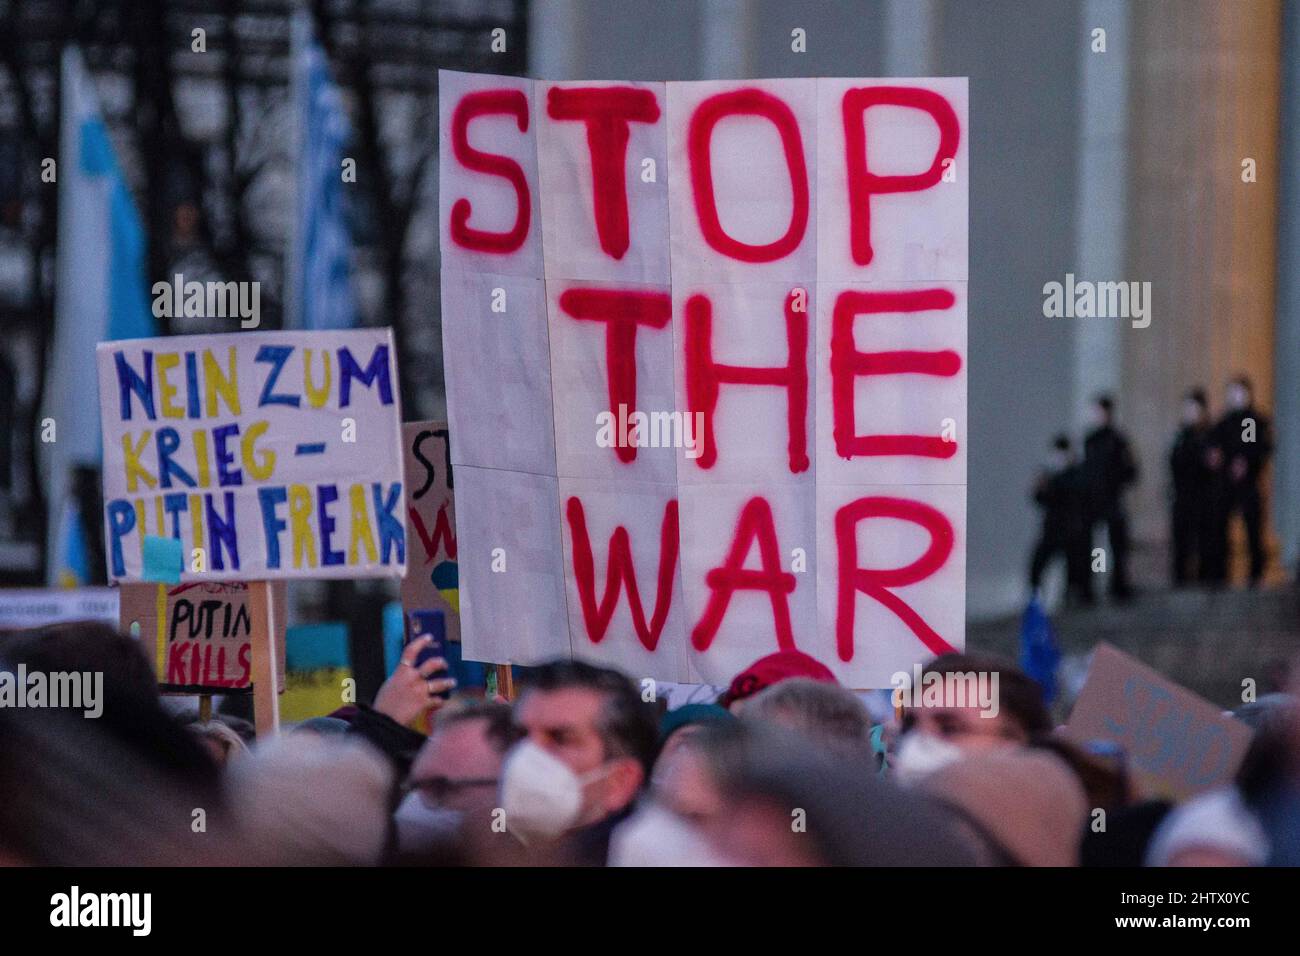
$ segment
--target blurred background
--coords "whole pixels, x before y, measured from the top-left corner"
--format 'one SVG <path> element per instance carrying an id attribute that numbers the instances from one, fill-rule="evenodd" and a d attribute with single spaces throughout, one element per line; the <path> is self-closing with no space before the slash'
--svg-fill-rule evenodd
<path id="1" fill-rule="evenodd" d="M 338 95 L 321 136 L 337 136 L 359 171 L 341 203 L 352 322 L 396 328 L 405 419 L 441 418 L 445 412 L 438 304 L 437 68 L 567 79 L 697 79 L 790 76 L 969 76 L 971 109 L 970 229 L 968 646 L 1014 651 L 1029 590 L 1026 572 L 1041 518 L 1029 494 L 1057 432 L 1082 440 L 1093 396 L 1108 391 L 1142 469 L 1128 496 L 1137 601 L 1058 614 L 1058 638 L 1067 656 L 1109 639 L 1191 687 L 1231 704 L 1242 674 L 1255 674 L 1300 647 L 1295 578 L 1300 536 L 1300 265 L 1292 250 L 1300 233 L 1300 3 L 1281 0 L 1113 0 L 802 2 L 784 0 L 317 0 L 0 0 L 0 419 L 0 586 L 95 583 L 104 579 L 94 456 L 42 450 L 42 422 L 60 394 L 60 349 L 76 339 L 75 319 L 59 309 L 85 250 L 60 239 L 60 189 L 43 177 L 43 160 L 60 156 L 61 120 L 70 108 L 67 49 L 80 51 L 138 230 L 138 252 L 148 284 L 173 277 L 260 282 L 262 329 L 305 323 L 291 293 L 304 182 L 311 180 L 302 105 L 317 63 Z M 1274 421 L 1275 454 L 1263 477 L 1267 565 L 1260 590 L 1169 589 L 1169 453 L 1187 389 L 1203 386 L 1217 418 L 1229 379 L 1242 373 L 1253 381 L 1257 408 Z M 362 692 L 382 677 L 383 660 L 367 647 L 395 586 L 353 583 L 293 586 L 299 620 L 347 620 Z M 1151 324 L 1137 329 L 1125 318 L 1046 318 L 1044 284 L 1080 280 L 1151 283 Z M 159 334 L 232 330 L 231 319 L 160 317 Z M 74 561 L 61 552 L 72 528 L 81 528 L 89 558 Z M 1061 568 L 1047 584 L 1050 606 L 1063 587 Z M 1244 558 L 1234 558 L 1232 581 L 1245 580 Z M 805 31 L 806 50 L 792 50 L 793 30 Z"/>

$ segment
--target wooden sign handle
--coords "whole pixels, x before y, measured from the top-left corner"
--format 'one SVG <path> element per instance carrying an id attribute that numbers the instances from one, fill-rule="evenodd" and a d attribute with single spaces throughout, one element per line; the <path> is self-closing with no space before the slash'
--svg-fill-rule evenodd
<path id="1" fill-rule="evenodd" d="M 266 582 L 250 582 L 248 586 L 250 611 L 253 623 L 252 644 L 252 671 L 254 706 L 254 720 L 257 737 L 271 736 L 279 732 L 279 711 L 276 654 L 277 615 L 286 612 L 272 598 L 272 587 Z"/>
<path id="2" fill-rule="evenodd" d="M 497 682 L 497 694 L 506 701 L 513 702 L 515 698 L 515 691 L 512 668 L 510 664 L 496 664 L 495 667 Z"/>

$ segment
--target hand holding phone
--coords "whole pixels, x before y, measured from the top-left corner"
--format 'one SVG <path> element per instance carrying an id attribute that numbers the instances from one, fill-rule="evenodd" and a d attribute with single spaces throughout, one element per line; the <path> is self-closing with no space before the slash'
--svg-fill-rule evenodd
<path id="1" fill-rule="evenodd" d="M 414 663 L 415 668 L 418 672 L 429 659 L 436 658 L 446 659 L 446 621 L 444 611 L 436 609 L 412 611 L 409 616 L 409 633 L 408 644 L 424 638 L 429 638 L 427 646 L 418 653 Z M 450 697 L 450 689 L 430 695 L 437 699 L 446 700 Z M 449 676 L 450 672 L 446 666 L 429 676 L 434 677 Z"/>

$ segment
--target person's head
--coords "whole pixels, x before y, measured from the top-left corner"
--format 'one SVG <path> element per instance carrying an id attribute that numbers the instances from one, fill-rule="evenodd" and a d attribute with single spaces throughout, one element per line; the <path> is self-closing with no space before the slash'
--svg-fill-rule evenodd
<path id="1" fill-rule="evenodd" d="M 1249 378 L 1244 375 L 1238 375 L 1229 381 L 1225 391 L 1225 401 L 1230 411 L 1243 411 L 1249 409 L 1253 404 L 1253 387 Z"/>
<path id="2" fill-rule="evenodd" d="M 518 738 L 509 704 L 497 701 L 457 699 L 438 713 L 433 730 L 413 761 L 404 796 L 393 815 L 397 852 L 404 857 L 481 842 L 495 807 L 503 760 L 507 751 Z"/>
<path id="3" fill-rule="evenodd" d="M 1068 436 L 1063 433 L 1058 433 L 1053 439 L 1051 444 L 1050 463 L 1053 468 L 1062 469 L 1069 465 L 1073 458 L 1071 447 L 1071 442 Z"/>
<path id="4" fill-rule="evenodd" d="M 1121 750 L 1109 742 L 1101 741 L 1088 745 L 1080 744 L 1054 733 L 1037 736 L 1030 746 L 1054 754 L 1070 767 L 1084 790 L 1090 807 L 1104 809 L 1108 814 L 1123 808 L 1129 801 L 1129 782 Z"/>
<path id="5" fill-rule="evenodd" d="M 949 653 L 935 658 L 922 669 L 922 688 L 933 678 L 944 688 L 968 689 L 982 679 L 990 689 L 997 678 L 994 707 L 982 708 L 977 693 L 962 693 L 949 700 L 946 689 L 938 705 L 927 705 L 923 694 L 917 693 L 922 705 L 907 707 L 903 713 L 901 730 L 904 734 L 915 731 L 928 733 L 968 750 L 986 749 L 1007 743 L 1022 744 L 1053 729 L 1050 716 L 1043 702 L 1040 685 L 1009 661 L 992 655 Z"/>
<path id="6" fill-rule="evenodd" d="M 1101 394 L 1094 399 L 1092 410 L 1094 424 L 1099 427 L 1105 427 L 1113 424 L 1114 418 L 1115 405 L 1113 397 L 1108 394 Z"/>
<path id="7" fill-rule="evenodd" d="M 1202 792 L 1181 803 L 1163 818 L 1146 846 L 1145 865 L 1149 867 L 1215 867 L 1262 866 L 1268 861 L 1270 850 L 1269 838 L 1258 817 L 1236 787 L 1228 786 Z"/>
<path id="8" fill-rule="evenodd" d="M 223 804 L 175 773 L 168 773 L 138 747 L 125 743 L 100 724 L 62 709 L 0 708 L 0 865 L 75 866 L 245 866 L 248 847 L 230 828 Z M 205 828 L 200 834 L 193 830 L 195 807 L 203 807 Z"/>
<path id="9" fill-rule="evenodd" d="M 1288 787 L 1300 764 L 1293 750 L 1297 720 L 1300 716 L 1300 704 L 1292 694 L 1266 694 L 1252 704 L 1236 709 L 1236 716 L 1255 730 L 1235 777 L 1235 784 L 1243 799 L 1249 806 L 1258 806 Z"/>
<path id="10" fill-rule="evenodd" d="M 704 723 L 676 747 L 662 755 L 655 768 L 651 793 L 653 800 L 693 825 L 706 826 L 716 818 L 722 806 L 719 778 L 739 761 L 746 732 L 738 720 Z"/>
<path id="11" fill-rule="evenodd" d="M 218 768 L 207 747 L 164 711 L 152 666 L 139 641 L 102 623 L 88 621 L 58 624 L 10 635 L 3 644 L 4 664 L 15 667 L 23 664 L 29 673 L 93 675 L 98 716 L 89 722 L 138 754 L 143 760 L 178 781 L 210 793 L 213 800 L 219 799 Z"/>
<path id="12" fill-rule="evenodd" d="M 379 863 L 390 835 L 390 800 L 394 783 L 392 766 L 379 752 L 356 737 L 322 736 L 308 732 L 276 735 L 256 745 L 248 757 L 231 762 L 224 775 L 230 811 L 238 831 L 252 849 L 247 865 L 371 865 Z"/>
<path id="13" fill-rule="evenodd" d="M 735 727 L 721 732 L 732 739 L 705 742 L 721 758 L 708 761 L 718 797 L 718 809 L 701 826 L 715 852 L 737 864 L 757 866 L 859 865 L 942 865 L 974 862 L 946 815 L 927 797 L 907 793 L 871 773 L 868 763 L 807 745 L 804 739 L 769 724 L 752 721 L 747 716 Z"/>
<path id="14" fill-rule="evenodd" d="M 745 709 L 745 719 L 764 721 L 783 727 L 824 749 L 834 753 L 865 759 L 870 755 L 870 739 L 871 721 L 864 705 L 853 692 L 836 684 L 821 682 L 806 678 L 795 678 L 774 684 L 749 699 Z"/>
<path id="15" fill-rule="evenodd" d="M 765 656 L 739 672 L 717 702 L 739 716 L 747 700 L 767 687 L 784 680 L 801 677 L 832 683 L 836 681 L 830 669 L 809 655 L 796 650 L 784 650 Z"/>
<path id="16" fill-rule="evenodd" d="M 1200 426 L 1205 424 L 1208 418 L 1208 403 L 1205 391 L 1198 387 L 1190 390 L 1184 398 L 1181 413 L 1181 418 L 1184 425 L 1191 426 Z"/>
<path id="17" fill-rule="evenodd" d="M 315 716 L 300 722 L 293 726 L 292 732 L 300 734 L 313 734 L 324 737 L 344 736 L 350 732 L 351 724 L 342 718 L 331 716 Z"/>
<path id="18" fill-rule="evenodd" d="M 661 766 L 670 762 L 675 752 L 711 722 L 736 720 L 735 716 L 718 704 L 702 703 L 684 704 L 666 712 L 659 721 L 660 747 L 655 761 L 654 774 L 658 774 Z"/>
<path id="19" fill-rule="evenodd" d="M 632 682 L 618 671 L 579 661 L 561 660 L 530 669 L 514 711 L 514 721 L 523 740 L 509 754 L 503 771 L 502 798 L 508 825 L 530 835 L 555 836 L 575 827 L 588 825 L 625 810 L 634 801 L 648 777 L 657 747 L 656 714 L 643 700 Z"/>
<path id="20" fill-rule="evenodd" d="M 1085 828 L 1080 853 L 1080 865 L 1084 867 L 1141 867 L 1144 863 L 1147 851 L 1153 836 L 1173 806 L 1168 800 L 1145 800 L 1107 811 L 1105 829 Z"/>
<path id="21" fill-rule="evenodd" d="M 1076 775 L 1060 758 L 1042 749 L 1011 747 L 969 754 L 921 779 L 916 788 L 948 806 L 958 817 L 986 863 L 997 865 L 1045 866 L 1077 866 L 1088 810 L 1086 795 Z"/>
<path id="22" fill-rule="evenodd" d="M 502 763 L 506 753 L 518 738 L 510 706 L 500 701 L 476 701 L 453 704 L 438 713 L 432 732 L 412 764 L 409 786 L 429 809 L 445 809 L 461 814 L 472 813 L 494 804 Z"/>
<path id="23" fill-rule="evenodd" d="M 208 751 L 217 765 L 223 767 L 231 760 L 247 755 L 249 751 L 249 747 L 237 731 L 219 719 L 200 721 L 196 714 L 193 720 L 187 720 L 184 724 Z"/>
<path id="24" fill-rule="evenodd" d="M 643 800 L 637 814 L 618 827 L 611 842 L 610 866 L 703 866 L 724 865 L 729 861 L 710 846 L 707 835 L 722 809 L 719 773 L 738 759 L 739 743 L 744 737 L 740 721 L 723 708 L 706 705 L 714 708 L 680 714 L 685 708 L 669 711 L 664 720 L 677 715 L 678 724 L 667 727 L 665 744 L 654 767 L 647 800 Z"/>

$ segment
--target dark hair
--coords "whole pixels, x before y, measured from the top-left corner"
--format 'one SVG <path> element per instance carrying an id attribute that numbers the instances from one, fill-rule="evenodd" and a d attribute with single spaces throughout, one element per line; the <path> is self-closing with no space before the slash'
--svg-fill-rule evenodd
<path id="1" fill-rule="evenodd" d="M 1186 398 L 1196 403 L 1204 409 L 1208 407 L 1208 400 L 1204 388 L 1198 386 L 1193 388 L 1187 393 Z"/>
<path id="2" fill-rule="evenodd" d="M 156 704 L 160 697 L 153 669 L 138 640 L 120 633 L 107 624 L 89 621 L 58 624 L 11 633 L 4 646 L 6 662 L 26 665 L 28 669 L 46 672 L 69 671 L 103 672 L 105 693 L 110 700 L 128 700 L 134 703 Z"/>
<path id="3" fill-rule="evenodd" d="M 1234 781 L 1245 803 L 1255 809 L 1284 785 L 1292 769 L 1291 748 L 1292 729 L 1296 716 L 1296 701 L 1288 700 L 1268 707 L 1258 719 L 1255 732 L 1236 774 Z"/>
<path id="4" fill-rule="evenodd" d="M 1109 394 L 1104 393 L 1097 396 L 1095 400 L 1095 404 L 1102 409 L 1109 415 L 1113 412 L 1114 404 L 1114 398 Z"/>
<path id="5" fill-rule="evenodd" d="M 1059 433 L 1054 438 L 1052 444 L 1055 449 L 1062 451 L 1069 451 L 1071 444 L 1069 437 L 1063 433 Z"/>
<path id="6" fill-rule="evenodd" d="M 11 856 L 26 864 L 49 866 L 153 866 L 232 865 L 244 862 L 250 848 L 237 833 L 227 830 L 228 818 L 211 791 L 164 768 L 135 741 L 124 741 L 97 720 L 85 720 L 63 710 L 43 711 L 0 707 L 0 793 L 5 794 L 0 816 L 0 857 Z M 207 812 L 207 832 L 196 835 L 191 829 L 193 807 L 204 807 Z M 174 731 L 206 759 L 204 748 L 179 726 Z"/>
<path id="7" fill-rule="evenodd" d="M 751 719 L 747 715 L 729 724 L 716 723 L 703 727 L 688 745 L 700 752 L 719 791 L 732 807 L 764 807 L 789 821 L 794 810 L 802 811 L 813 853 L 824 864 L 835 866 L 906 866 L 968 865 L 976 861 L 954 826 L 949 814 L 925 794 L 904 791 L 875 775 L 866 754 L 856 757 L 808 746 L 805 738 L 784 728 Z"/>
<path id="8" fill-rule="evenodd" d="M 1060 758 L 1072 770 L 1082 787 L 1091 807 L 1104 809 L 1109 813 L 1128 804 L 1128 777 L 1123 765 L 1112 766 L 1088 751 L 1085 747 L 1055 734 L 1037 736 L 1029 742 L 1031 747 L 1049 752 Z"/>
<path id="9" fill-rule="evenodd" d="M 561 659 L 528 669 L 523 681 L 523 691 L 551 692 L 574 688 L 587 690 L 603 695 L 605 702 L 598 729 L 606 749 L 607 756 L 624 756 L 639 760 L 648 776 L 656 754 L 658 742 L 657 721 L 652 707 L 643 702 L 632 681 L 619 671 L 576 660 Z"/>
<path id="10" fill-rule="evenodd" d="M 923 673 L 997 673 L 999 677 L 998 692 L 1000 710 L 1006 712 L 1022 729 L 1029 739 L 1050 733 L 1053 727 L 1050 715 L 1043 701 L 1041 686 L 1010 661 L 995 655 L 948 653 L 936 658 L 923 667 Z M 903 729 L 908 729 L 915 720 L 914 712 L 906 710 L 903 716 Z"/>
<path id="11" fill-rule="evenodd" d="M 1231 379 L 1229 383 L 1239 385 L 1243 387 L 1253 394 L 1254 390 L 1251 380 L 1246 374 L 1238 374 Z"/>
<path id="12" fill-rule="evenodd" d="M 743 717 L 747 721 L 766 721 L 783 727 L 820 746 L 838 752 L 864 757 L 870 757 L 871 719 L 864 705 L 852 691 L 839 685 L 807 678 L 792 678 L 773 684 L 748 699 Z"/>
<path id="13" fill-rule="evenodd" d="M 102 674 L 102 714 L 95 722 L 97 729 L 137 755 L 143 761 L 181 783 L 209 794 L 212 800 L 219 799 L 218 768 L 200 742 L 164 710 L 153 670 L 139 640 L 122 634 L 106 624 L 88 621 L 59 624 L 12 634 L 3 645 L 4 663 L 12 666 L 25 665 L 28 671 L 57 672 L 88 672 Z"/>
<path id="14" fill-rule="evenodd" d="M 489 700 L 462 700 L 437 715 L 434 733 L 459 724 L 480 720 L 486 723 L 484 733 L 496 752 L 501 755 L 512 746 L 521 736 L 519 729 L 513 722 L 511 706 L 502 702 Z"/>

